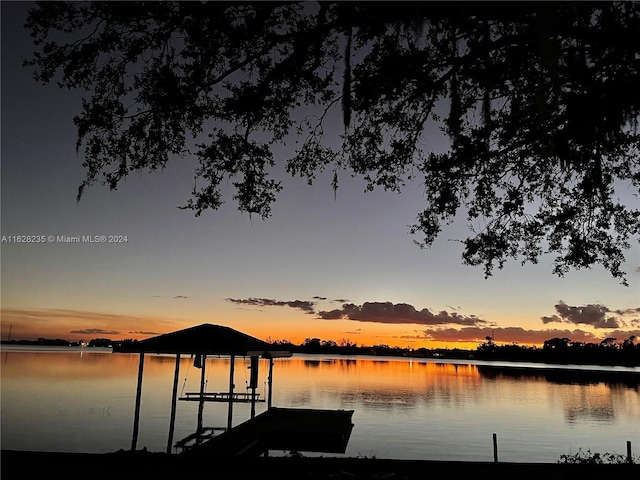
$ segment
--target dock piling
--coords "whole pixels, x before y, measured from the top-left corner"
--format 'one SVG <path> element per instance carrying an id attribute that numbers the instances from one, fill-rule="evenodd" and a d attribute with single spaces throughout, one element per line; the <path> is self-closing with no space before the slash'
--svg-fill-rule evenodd
<path id="1" fill-rule="evenodd" d="M 495 433 L 493 433 L 493 449 L 494 459 L 494 463 L 498 463 L 498 458 L 497 439 L 497 434 Z"/>
<path id="2" fill-rule="evenodd" d="M 227 428 L 229 431 L 232 427 L 233 413 L 233 404 L 234 386 L 235 388 L 234 381 L 235 357 L 235 355 L 231 355 L 230 358 L 229 388 L 228 418 L 227 419 Z"/>
<path id="3" fill-rule="evenodd" d="M 176 356 L 174 374 L 172 396 L 171 410 L 169 431 L 167 443 L 166 453 L 170 454 L 171 452 L 175 427 L 176 410 L 177 402 L 177 393 L 179 373 L 180 361 L 180 353 L 177 353 Z"/>
<path id="4" fill-rule="evenodd" d="M 136 397 L 135 409 L 134 418 L 134 426 L 131 445 L 131 451 L 135 451 L 137 446 L 137 442 L 139 426 L 140 415 L 140 411 L 142 388 L 142 383 L 144 364 L 144 358 L 145 354 L 141 351 L 139 359 L 139 363 L 137 384 Z"/>

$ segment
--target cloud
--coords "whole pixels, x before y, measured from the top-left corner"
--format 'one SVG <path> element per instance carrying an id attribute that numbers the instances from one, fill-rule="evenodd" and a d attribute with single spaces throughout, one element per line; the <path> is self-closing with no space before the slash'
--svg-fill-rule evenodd
<path id="1" fill-rule="evenodd" d="M 352 303 L 343 303 L 341 308 L 332 310 L 315 312 L 316 301 L 303 300 L 285 301 L 271 299 L 250 297 L 246 299 L 227 298 L 226 301 L 240 305 L 245 305 L 253 307 L 266 307 L 270 306 L 295 308 L 303 311 L 308 314 L 316 314 L 318 319 L 327 320 L 339 320 L 343 319 L 356 321 L 391 324 L 441 325 L 448 324 L 471 326 L 482 326 L 489 323 L 473 315 L 467 316 L 454 312 L 441 311 L 436 314 L 425 308 L 419 311 L 413 306 L 405 303 L 379 302 L 366 302 L 361 305 L 356 305 Z M 321 300 L 326 297 L 314 296 L 314 300 Z"/>
<path id="2" fill-rule="evenodd" d="M 123 331 L 136 336 L 134 329 L 144 329 L 144 326 L 153 326 L 154 330 L 166 332 L 184 328 L 186 321 L 182 319 L 173 319 L 148 316 L 137 316 L 81 310 L 61 309 L 2 309 L 2 325 L 13 324 L 13 337 L 22 339 L 49 338 L 65 338 L 69 335 L 78 339 L 86 335 L 121 335 Z M 144 332 L 139 335 L 148 334 Z"/>
<path id="3" fill-rule="evenodd" d="M 309 314 L 313 314 L 314 310 L 315 302 L 298 300 L 290 301 L 282 301 L 271 299 L 258 298 L 238 299 L 228 298 L 225 300 L 236 304 L 260 307 L 268 306 L 287 307 L 301 310 Z"/>
<path id="4" fill-rule="evenodd" d="M 564 329 L 530 330 L 519 327 L 486 328 L 478 327 L 464 327 L 460 329 L 454 328 L 435 328 L 424 330 L 411 338 L 418 340 L 427 340 L 451 343 L 465 343 L 474 342 L 481 343 L 485 341 L 486 337 L 491 337 L 498 343 L 510 343 L 515 342 L 521 345 L 541 345 L 546 340 L 557 337 L 562 338 L 566 337 L 575 342 L 592 343 L 598 343 L 603 339 L 592 333 L 578 329 L 572 330 Z M 628 338 L 634 332 L 623 332 L 622 338 Z"/>
<path id="5" fill-rule="evenodd" d="M 610 311 L 608 308 L 602 305 L 592 304 L 580 307 L 576 306 L 570 306 L 562 302 L 555 305 L 556 310 L 561 317 L 570 323 L 591 325 L 597 328 L 618 328 L 618 324 L 613 317 L 606 318 L 606 314 Z"/>
<path id="6" fill-rule="evenodd" d="M 628 339 L 633 336 L 633 337 L 640 338 L 640 328 L 634 330 L 628 330 L 630 331 L 624 330 L 625 331 L 619 330 L 608 332 L 607 337 L 616 338 L 617 341 L 620 341 Z"/>
<path id="7" fill-rule="evenodd" d="M 362 333 L 362 329 L 358 328 L 360 329 L 351 330 L 353 331 L 347 331 L 343 333 L 348 334 L 357 335 Z"/>
<path id="8" fill-rule="evenodd" d="M 138 335 L 158 335 L 162 334 L 160 332 L 148 331 L 131 331 L 127 333 L 129 334 Z"/>
<path id="9" fill-rule="evenodd" d="M 558 322 L 562 322 L 562 318 L 557 315 L 554 315 L 550 316 L 545 316 L 541 317 L 543 324 Z"/>
<path id="10" fill-rule="evenodd" d="M 344 319 L 346 314 L 342 311 L 344 310 L 333 309 L 335 310 L 327 311 L 322 311 L 318 313 L 319 317 L 326 320 L 333 320 Z"/>
<path id="11" fill-rule="evenodd" d="M 394 304 L 390 302 L 365 302 L 360 306 L 350 303 L 343 304 L 341 309 L 336 309 L 329 311 L 318 311 L 319 318 L 326 320 L 345 319 L 357 321 L 392 324 L 409 324 L 432 325 L 451 324 L 473 326 L 486 325 L 487 322 L 475 316 L 466 316 L 453 312 L 441 311 L 436 314 L 425 308 L 418 311 L 414 306 L 402 303 Z"/>
<path id="12" fill-rule="evenodd" d="M 189 297 L 185 295 L 165 296 L 167 295 L 155 295 L 152 297 L 157 298 L 162 298 L 181 299 L 187 299 L 191 297 Z"/>
<path id="13" fill-rule="evenodd" d="M 636 308 L 612 311 L 606 306 L 598 304 L 592 304 L 581 306 L 571 306 L 562 301 L 555 305 L 556 314 L 549 316 L 544 316 L 540 318 L 544 324 L 557 322 L 568 323 L 578 325 L 589 325 L 595 328 L 607 328 L 611 329 L 620 328 L 627 325 L 620 316 L 639 314 L 640 309 Z"/>
<path id="14" fill-rule="evenodd" d="M 108 330 L 97 328 L 90 328 L 88 329 L 72 330 L 69 332 L 75 334 L 98 335 L 119 335 L 121 332 L 114 330 Z"/>

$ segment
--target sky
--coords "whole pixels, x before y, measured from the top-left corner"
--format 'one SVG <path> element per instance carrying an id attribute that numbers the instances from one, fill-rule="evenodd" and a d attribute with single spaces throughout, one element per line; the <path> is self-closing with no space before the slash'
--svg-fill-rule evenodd
<path id="1" fill-rule="evenodd" d="M 329 177 L 320 176 L 312 187 L 304 179 L 286 178 L 269 220 L 242 214 L 231 200 L 218 210 L 195 217 L 191 211 L 179 209 L 191 196 L 195 158 L 174 159 L 163 171 L 130 175 L 115 192 L 99 185 L 86 189 L 80 202 L 76 201 L 77 189 L 84 178 L 81 155 L 76 154 L 76 131 L 72 118 L 81 111 L 81 93 L 35 82 L 22 63 L 34 50 L 29 34 L 22 28 L 30 2 L 2 2 L 1 139 L 1 339 L 63 338 L 70 340 L 144 338 L 204 323 L 225 325 L 265 340 L 288 340 L 297 344 L 310 337 L 366 345 L 385 345 L 418 348 L 474 348 L 490 336 L 497 342 L 536 346 L 553 337 L 596 343 L 610 336 L 621 340 L 640 335 L 640 247 L 636 238 L 626 257 L 627 287 L 601 267 L 571 272 L 561 278 L 552 274 L 552 258 L 544 256 L 536 266 L 512 261 L 486 279 L 482 268 L 462 265 L 460 241 L 467 232 L 464 220 L 446 227 L 430 249 L 419 249 L 408 230 L 424 203 L 419 182 L 408 184 L 401 193 L 364 192 L 364 182 L 344 176 L 334 196 Z M 37 236 L 46 240 L 41 243 L 16 243 L 17 236 Z M 108 239 L 89 243 L 83 237 Z M 629 201 L 639 201 L 627 191 Z M 78 236 L 79 242 L 63 241 Z"/>

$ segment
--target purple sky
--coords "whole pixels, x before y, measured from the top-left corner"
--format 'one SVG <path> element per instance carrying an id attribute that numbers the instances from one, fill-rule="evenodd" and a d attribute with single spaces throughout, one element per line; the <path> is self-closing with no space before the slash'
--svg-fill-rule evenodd
<path id="1" fill-rule="evenodd" d="M 2 243 L 2 339 L 12 324 L 14 338 L 59 327 L 60 335 L 70 337 L 82 331 L 97 337 L 101 331 L 113 336 L 150 333 L 205 322 L 225 324 L 262 337 L 284 337 L 300 341 L 309 336 L 367 342 L 374 337 L 384 342 L 421 345 L 429 340 L 472 341 L 488 331 L 499 332 L 507 342 L 534 343 L 532 339 L 566 330 L 570 338 L 640 335 L 640 249 L 636 240 L 624 266 L 630 287 L 624 287 L 599 266 L 559 278 L 551 275 L 551 258 L 543 258 L 536 267 L 512 262 L 486 280 L 481 269 L 461 265 L 459 239 L 465 236 L 465 221 L 447 227 L 431 249 L 419 250 L 408 231 L 423 203 L 419 181 L 407 186 L 401 194 L 382 192 L 363 193 L 364 185 L 359 179 L 343 178 L 335 200 L 329 177 L 320 177 L 312 188 L 303 179 L 285 179 L 285 187 L 274 206 L 272 218 L 265 221 L 239 213 L 231 201 L 218 210 L 195 218 L 191 212 L 178 209 L 189 197 L 193 184 L 194 159 L 173 160 L 165 171 L 130 176 L 115 193 L 98 186 L 86 190 L 83 199 L 76 204 L 77 187 L 83 179 L 82 158 L 75 153 L 76 132 L 72 119 L 80 110 L 80 93 L 37 84 L 21 61 L 34 49 L 23 26 L 29 2 L 2 2 L 2 235 L 83 236 L 124 235 L 126 244 Z M 627 191 L 629 201 L 639 201 Z"/>

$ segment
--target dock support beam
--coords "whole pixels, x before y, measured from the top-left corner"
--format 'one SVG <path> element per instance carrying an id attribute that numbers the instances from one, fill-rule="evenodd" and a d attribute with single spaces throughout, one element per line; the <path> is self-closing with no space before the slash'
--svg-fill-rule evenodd
<path id="1" fill-rule="evenodd" d="M 202 431 L 204 400 L 204 394 L 206 374 L 205 375 L 206 367 L 206 355 L 201 355 L 201 371 L 200 390 L 200 394 L 198 410 L 198 415 L 197 432 L 199 435 Z M 198 438 L 198 444 L 199 442 L 199 436 Z"/>
<path id="2" fill-rule="evenodd" d="M 270 410 L 272 405 L 272 395 L 273 373 L 273 369 L 274 363 L 273 358 L 269 357 L 269 363 L 268 384 L 268 397 L 267 410 Z"/>
<path id="3" fill-rule="evenodd" d="M 250 366 L 249 368 L 251 372 L 250 377 L 249 387 L 251 388 L 251 408 L 250 417 L 252 420 L 255 416 L 256 410 L 256 389 L 258 384 L 259 362 L 259 356 L 250 357 Z"/>
<path id="4" fill-rule="evenodd" d="M 498 463 L 498 451 L 497 438 L 497 434 L 495 433 L 493 433 L 493 445 L 494 459 L 494 463 Z"/>
<path id="5" fill-rule="evenodd" d="M 230 355 L 230 365 L 229 388 L 229 398 L 228 409 L 227 430 L 231 430 L 232 426 L 233 408 L 234 381 L 235 356 L 235 355 Z"/>
<path id="6" fill-rule="evenodd" d="M 144 364 L 144 354 L 142 351 L 140 354 L 138 372 L 137 385 L 136 398 L 134 418 L 134 424 L 132 440 L 131 445 L 131 450 L 135 451 L 137 446 L 137 442 L 139 426 L 140 412 L 141 399 L 142 389 L 142 383 Z"/>
<path id="7" fill-rule="evenodd" d="M 170 455 L 172 446 L 174 433 L 176 412 L 177 396 L 177 391 L 179 375 L 180 359 L 180 353 L 177 353 L 176 356 L 175 369 L 174 373 L 173 388 L 171 410 L 169 433 L 166 452 L 166 453 Z"/>

